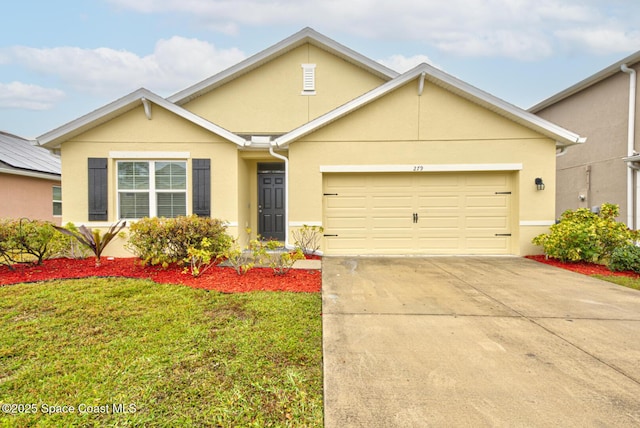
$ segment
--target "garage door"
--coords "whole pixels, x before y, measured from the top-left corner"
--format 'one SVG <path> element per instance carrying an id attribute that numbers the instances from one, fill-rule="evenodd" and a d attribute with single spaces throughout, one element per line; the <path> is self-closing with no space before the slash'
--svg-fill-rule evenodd
<path id="1" fill-rule="evenodd" d="M 323 174 L 324 200 L 325 253 L 330 254 L 511 254 L 511 240 L 512 174 L 507 172 L 471 172 L 465 173 L 329 173 Z"/>

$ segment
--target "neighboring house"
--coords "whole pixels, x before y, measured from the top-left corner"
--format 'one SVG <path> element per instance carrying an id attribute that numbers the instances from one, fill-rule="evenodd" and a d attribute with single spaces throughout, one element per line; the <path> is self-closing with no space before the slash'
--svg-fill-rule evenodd
<path id="1" fill-rule="evenodd" d="M 635 104 L 637 99 L 636 72 L 640 67 L 640 51 L 591 76 L 530 108 L 530 112 L 588 137 L 590 143 L 570 149 L 557 158 L 557 182 L 556 217 L 568 209 L 597 207 L 606 202 L 618 204 L 620 208 L 620 220 L 625 222 L 630 228 L 638 229 L 640 225 L 639 173 L 640 163 L 635 141 L 639 137 L 635 125 L 639 119 Z"/>
<path id="2" fill-rule="evenodd" d="M 0 131 L 0 198 L 2 202 L 0 206 L 0 218 L 24 218 L 45 220 L 60 224 L 62 214 L 61 185 L 61 172 L 60 159 L 45 149 L 37 146 L 37 142 L 30 141 L 11 134 Z"/>
<path id="3" fill-rule="evenodd" d="M 241 236 L 247 227 L 255 234 L 292 243 L 292 232 L 304 225 L 323 225 L 322 251 L 326 254 L 526 254 L 541 251 L 529 242 L 555 221 L 555 150 L 583 142 L 580 136 L 490 95 L 424 63 L 401 75 L 308 28 L 208 79 L 165 99 L 143 88 L 39 137 L 41 145 L 61 151 L 63 162 L 63 221 L 102 227 L 122 219 L 187 214 L 210 216 L 228 221 L 230 234 Z M 545 190 L 537 190 L 537 179 L 543 179 Z"/>

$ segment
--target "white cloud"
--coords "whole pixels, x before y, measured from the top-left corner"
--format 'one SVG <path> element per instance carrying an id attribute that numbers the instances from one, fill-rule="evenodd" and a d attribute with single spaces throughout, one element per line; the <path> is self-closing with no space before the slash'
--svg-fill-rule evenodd
<path id="1" fill-rule="evenodd" d="M 422 63 L 426 63 L 431 65 L 437 67 L 427 56 L 423 55 L 416 55 L 409 57 L 398 55 L 393 55 L 385 59 L 379 59 L 378 62 L 393 70 L 398 72 L 403 73 L 413 68 Z"/>
<path id="2" fill-rule="evenodd" d="M 422 43 L 427 48 L 432 47 L 449 54 L 465 56 L 498 56 L 533 60 L 549 56 L 561 49 L 618 52 L 621 46 L 638 46 L 636 18 L 640 12 L 640 3 L 620 0 L 449 0 L 445 2 L 438 0 L 355 0 L 348 1 L 284 0 L 275 1 L 253 0 L 109 0 L 112 4 L 141 13 L 179 13 L 190 16 L 207 28 L 233 35 L 244 26 L 292 25 L 297 22 L 319 28 L 324 32 L 345 32 L 376 40 L 392 40 Z M 598 38 L 607 36 L 607 32 L 585 31 L 584 28 L 600 28 L 603 22 L 615 22 L 618 31 L 609 30 L 614 37 L 614 43 Z"/>
<path id="3" fill-rule="evenodd" d="M 578 28 L 563 30 L 558 30 L 556 34 L 560 40 L 572 45 L 581 46 L 589 52 L 597 54 L 602 54 L 633 51 L 637 50 L 640 45 L 640 31 L 626 31 L 613 27 L 606 27 L 594 28 L 590 27 L 588 28 Z"/>
<path id="4" fill-rule="evenodd" d="M 30 70 L 57 76 L 62 82 L 82 91 L 103 95 L 115 96 L 142 87 L 146 87 L 154 91 L 170 93 L 195 83 L 244 59 L 245 55 L 238 49 L 219 50 L 213 44 L 195 39 L 176 37 L 158 41 L 152 54 L 142 57 L 132 52 L 108 48 L 86 49 L 74 47 L 62 47 L 41 49 L 21 46 L 4 49 L 4 56 Z"/>
<path id="5" fill-rule="evenodd" d="M 7 84 L 0 83 L 0 108 L 13 108 L 31 110 L 47 110 L 53 108 L 54 104 L 62 99 L 65 95 L 63 91 L 56 89 L 45 88 L 40 86 L 15 81 Z"/>

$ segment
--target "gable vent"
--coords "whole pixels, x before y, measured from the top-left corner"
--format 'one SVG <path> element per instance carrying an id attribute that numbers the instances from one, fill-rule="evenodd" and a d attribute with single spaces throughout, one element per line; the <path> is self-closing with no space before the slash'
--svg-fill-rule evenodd
<path id="1" fill-rule="evenodd" d="M 316 64 L 302 64 L 303 74 L 303 88 L 302 95 L 315 95 L 315 72 Z"/>

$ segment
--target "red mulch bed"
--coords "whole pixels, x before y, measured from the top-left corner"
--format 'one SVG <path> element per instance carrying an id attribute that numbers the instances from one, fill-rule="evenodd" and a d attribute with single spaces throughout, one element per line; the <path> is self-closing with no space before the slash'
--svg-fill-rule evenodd
<path id="1" fill-rule="evenodd" d="M 232 267 L 213 266 L 196 279 L 188 272 L 183 274 L 183 267 L 171 266 L 166 269 L 155 266 L 141 266 L 139 258 L 101 258 L 102 266 L 95 267 L 95 257 L 82 260 L 68 259 L 57 259 L 45 260 L 41 266 L 25 265 L 15 265 L 12 271 L 6 266 L 0 266 L 0 285 L 60 279 L 95 277 L 121 277 L 149 279 L 158 283 L 178 284 L 196 288 L 226 292 L 273 291 L 319 292 L 321 288 L 321 272 L 316 270 L 290 270 L 286 275 L 274 275 L 272 268 L 253 268 L 243 275 L 238 275 Z"/>
<path id="2" fill-rule="evenodd" d="M 619 276 L 624 276 L 636 278 L 640 277 L 637 273 L 630 271 L 615 272 L 611 271 L 605 266 L 591 263 L 581 262 L 563 262 L 556 259 L 547 258 L 543 255 L 529 255 L 531 256 L 526 256 L 526 258 L 557 267 L 587 275 Z"/>

